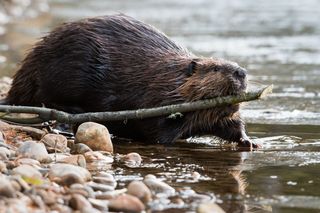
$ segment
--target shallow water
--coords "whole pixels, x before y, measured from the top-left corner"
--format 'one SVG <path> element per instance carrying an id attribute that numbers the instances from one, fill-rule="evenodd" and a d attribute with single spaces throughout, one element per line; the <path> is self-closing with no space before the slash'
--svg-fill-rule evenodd
<path id="1" fill-rule="evenodd" d="M 154 1 L 141 0 L 137 1 L 126 0 L 116 1 L 94 0 L 49 0 L 49 8 L 41 1 L 10 20 L 0 15 L 0 75 L 12 75 L 22 57 L 39 36 L 43 35 L 59 23 L 84 17 L 122 12 L 157 26 L 175 40 L 199 55 L 221 57 L 236 61 L 249 70 L 251 87 L 274 84 L 274 92 L 267 100 L 251 102 L 243 107 L 242 113 L 248 124 L 249 135 L 265 146 L 262 150 L 251 152 L 245 152 L 229 146 L 222 146 L 210 137 L 190 140 L 189 143 L 178 143 L 172 146 L 146 146 L 134 143 L 116 144 L 116 151 L 120 153 L 135 151 L 145 157 L 143 167 L 134 169 L 120 168 L 115 170 L 118 178 L 124 184 L 133 179 L 138 179 L 147 174 L 152 173 L 163 178 L 180 190 L 180 196 L 190 193 L 186 187 L 190 187 L 194 190 L 219 203 L 228 212 L 320 212 L 320 180 L 319 176 L 320 162 L 320 21 L 320 2 L 316 0 L 272 0 L 268 1 L 258 0 L 238 0 L 222 1 L 216 0 L 180 1 L 176 0 Z M 165 208 L 194 209 L 200 198 L 185 199 L 185 205 L 178 206 L 166 201 L 154 205 L 152 209 L 161 210 Z M 191 181 L 190 176 L 194 170 L 201 174 L 199 181 Z"/>

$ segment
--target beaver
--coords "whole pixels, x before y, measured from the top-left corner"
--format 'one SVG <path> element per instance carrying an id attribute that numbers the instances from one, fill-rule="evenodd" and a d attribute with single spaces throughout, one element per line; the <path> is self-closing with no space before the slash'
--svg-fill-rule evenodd
<path id="1" fill-rule="evenodd" d="M 229 95 L 236 95 L 246 90 L 247 84 L 247 71 L 236 63 L 218 58 L 212 58 L 198 57 L 169 38 L 163 33 L 149 25 L 123 14 L 117 14 L 90 18 L 62 24 L 40 40 L 28 54 L 14 77 L 12 86 L 6 99 L 6 103 L 16 105 L 44 106 L 72 113 L 129 110 L 155 107 Z M 243 146 L 253 146 L 245 132 L 244 124 L 239 113 L 239 104 L 225 106 L 185 113 L 182 117 L 174 119 L 163 116 L 139 120 L 115 121 L 105 123 L 111 133 L 117 136 L 152 143 L 171 143 L 180 138 L 187 138 L 191 136 L 211 134 Z"/>

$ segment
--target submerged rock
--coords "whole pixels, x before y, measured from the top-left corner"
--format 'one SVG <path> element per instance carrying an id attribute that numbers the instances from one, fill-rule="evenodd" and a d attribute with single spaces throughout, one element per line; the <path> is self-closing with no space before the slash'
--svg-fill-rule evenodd
<path id="1" fill-rule="evenodd" d="M 140 154 L 133 152 L 131 153 L 129 153 L 123 157 L 123 162 L 124 160 L 125 165 L 131 168 L 139 167 L 141 165 L 142 159 L 140 155 Z"/>
<path id="2" fill-rule="evenodd" d="M 82 143 L 88 145 L 92 150 L 99 151 L 97 150 L 102 151 L 113 152 L 113 144 L 112 144 L 110 135 L 108 129 L 103 125 L 97 123 L 91 122 L 85 122 L 79 126 L 75 136 L 76 140 L 76 143 Z"/>
<path id="3" fill-rule="evenodd" d="M 167 184 L 168 183 L 163 182 L 155 177 L 154 175 L 147 175 L 144 179 L 144 181 L 143 181 L 148 187 L 155 195 L 160 194 L 161 194 L 167 197 L 172 196 L 175 194 L 175 189 Z"/>

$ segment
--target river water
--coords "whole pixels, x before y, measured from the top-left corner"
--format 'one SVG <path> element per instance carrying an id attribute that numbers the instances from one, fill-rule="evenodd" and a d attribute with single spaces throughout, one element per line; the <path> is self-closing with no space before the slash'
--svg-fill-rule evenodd
<path id="1" fill-rule="evenodd" d="M 11 20 L 0 13 L 0 76 L 12 76 L 20 61 L 37 38 L 43 35 L 62 22 L 87 17 L 122 12 L 151 24 L 162 30 L 172 38 L 198 55 L 220 57 L 235 61 L 249 70 L 250 89 L 273 83 L 275 91 L 268 99 L 245 104 L 242 109 L 242 114 L 248 125 L 249 136 L 264 145 L 261 150 L 252 152 L 237 150 L 233 147 L 220 145 L 215 138 L 209 137 L 190 139 L 188 143 L 178 143 L 172 146 L 146 146 L 136 143 L 116 144 L 116 152 L 125 153 L 129 150 L 139 152 L 146 159 L 143 167 L 136 169 L 115 169 L 119 180 L 123 185 L 132 179 L 140 179 L 144 174 L 152 173 L 163 178 L 172 185 L 180 189 L 182 194 L 191 189 L 215 199 L 228 212 L 320 212 L 320 56 L 320 0 L 231 0 L 227 1 L 215 0 L 183 0 L 141 1 L 123 0 L 119 1 L 101 0 L 50 0 L 47 5 L 45 1 L 37 1 L 30 9 L 26 6 L 20 13 L 16 12 Z M 194 197 L 180 207 L 171 203 L 152 205 L 153 210 L 179 211 L 193 211 L 198 202 Z M 192 182 L 188 178 L 194 170 L 202 174 L 198 181 Z"/>

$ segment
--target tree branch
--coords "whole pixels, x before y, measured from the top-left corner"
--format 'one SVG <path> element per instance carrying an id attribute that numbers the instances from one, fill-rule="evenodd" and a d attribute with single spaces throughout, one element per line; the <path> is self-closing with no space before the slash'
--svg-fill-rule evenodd
<path id="1" fill-rule="evenodd" d="M 41 107 L 18 106 L 0 105 L 0 112 L 5 112 L 1 119 L 13 122 L 31 124 L 45 122 L 51 120 L 55 120 L 60 123 L 66 123 L 71 124 L 80 123 L 88 121 L 100 122 L 107 121 L 114 121 L 134 119 L 141 119 L 160 116 L 170 115 L 174 114 L 206 109 L 221 106 L 232 104 L 236 104 L 242 102 L 246 102 L 262 98 L 271 93 L 273 86 L 269 86 L 254 92 L 249 92 L 234 96 L 217 97 L 217 98 L 202 100 L 197 101 L 172 105 L 158 107 L 145 109 L 119 111 L 105 112 L 92 112 L 77 114 L 72 114 L 57 110 Z M 16 118 L 7 115 L 10 113 L 26 113 L 39 115 L 37 117 L 31 118 Z"/>

